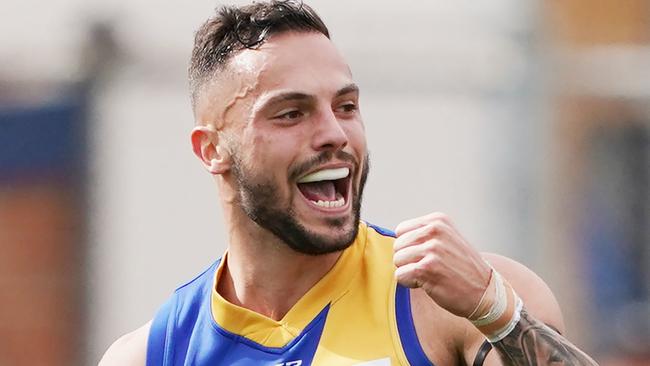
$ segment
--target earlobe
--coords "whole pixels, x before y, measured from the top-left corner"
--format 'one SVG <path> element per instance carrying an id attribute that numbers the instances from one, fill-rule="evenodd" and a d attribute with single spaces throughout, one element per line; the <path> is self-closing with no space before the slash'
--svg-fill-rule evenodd
<path id="1" fill-rule="evenodd" d="M 228 171 L 230 166 L 230 155 L 227 150 L 220 146 L 219 136 L 216 130 L 211 126 L 197 126 L 192 130 L 191 137 L 191 141 L 194 154 L 201 162 L 206 169 L 212 174 L 222 174 Z"/>

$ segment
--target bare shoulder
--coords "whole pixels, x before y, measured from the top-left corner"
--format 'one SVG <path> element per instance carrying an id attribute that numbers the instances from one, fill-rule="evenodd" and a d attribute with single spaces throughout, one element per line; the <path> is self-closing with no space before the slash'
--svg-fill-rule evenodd
<path id="1" fill-rule="evenodd" d="M 511 284 L 523 301 L 527 311 L 539 320 L 555 328 L 562 333 L 565 333 L 565 327 L 560 307 L 554 295 L 546 283 L 536 274 L 531 270 L 522 264 L 507 257 L 491 253 L 482 253 L 483 257 Z"/>
<path id="2" fill-rule="evenodd" d="M 148 322 L 147 324 L 131 332 L 124 335 L 115 341 L 108 349 L 99 363 L 99 366 L 144 366 L 146 362 L 146 353 L 147 343 L 151 322 Z"/>

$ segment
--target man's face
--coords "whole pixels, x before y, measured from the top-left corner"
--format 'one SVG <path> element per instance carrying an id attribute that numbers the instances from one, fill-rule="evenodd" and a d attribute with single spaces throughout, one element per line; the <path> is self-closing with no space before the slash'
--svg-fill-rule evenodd
<path id="1" fill-rule="evenodd" d="M 229 65 L 231 76 L 223 82 L 230 95 L 214 103 L 225 103 L 221 116 L 224 128 L 227 132 L 232 160 L 232 187 L 238 194 L 237 203 L 251 220 L 274 234 L 296 251 L 307 254 L 322 254 L 344 249 L 354 240 L 357 232 L 362 192 L 368 170 L 368 162 L 364 129 L 359 111 L 358 90 L 352 79 L 348 66 L 329 39 L 319 33 L 285 33 L 273 37 L 257 50 L 244 50 L 233 57 Z"/>

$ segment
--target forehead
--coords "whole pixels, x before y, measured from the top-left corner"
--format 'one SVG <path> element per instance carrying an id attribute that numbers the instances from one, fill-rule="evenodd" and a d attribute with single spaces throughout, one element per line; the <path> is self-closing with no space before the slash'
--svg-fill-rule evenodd
<path id="1" fill-rule="evenodd" d="M 229 67 L 236 77 L 248 82 L 252 88 L 252 94 L 259 96 L 265 93 L 281 89 L 304 92 L 314 94 L 338 90 L 342 85 L 346 85 L 352 82 L 350 70 L 345 60 L 333 43 L 325 36 L 316 32 L 288 32 L 273 36 L 258 49 L 241 51 L 231 59 Z"/>
<path id="2" fill-rule="evenodd" d="M 333 96 L 337 91 L 353 82 L 350 70 L 344 58 L 328 38 L 318 32 L 287 32 L 271 36 L 259 49 L 247 49 L 239 52 L 230 59 L 225 70 L 204 86 L 197 97 L 194 111 L 197 123 L 214 125 L 218 130 L 230 126 L 242 126 L 253 117 L 256 104 L 276 94 L 288 92 L 296 92 L 326 98 Z"/>

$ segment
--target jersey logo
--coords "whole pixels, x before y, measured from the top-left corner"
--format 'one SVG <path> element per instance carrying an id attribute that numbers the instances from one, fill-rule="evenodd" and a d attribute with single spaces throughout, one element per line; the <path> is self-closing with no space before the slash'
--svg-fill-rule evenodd
<path id="1" fill-rule="evenodd" d="M 302 360 L 294 360 L 296 361 L 291 361 L 283 363 L 281 363 L 274 366 L 301 366 L 303 362 Z"/>

